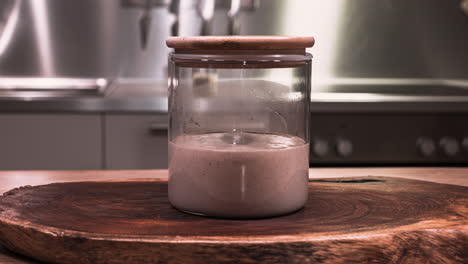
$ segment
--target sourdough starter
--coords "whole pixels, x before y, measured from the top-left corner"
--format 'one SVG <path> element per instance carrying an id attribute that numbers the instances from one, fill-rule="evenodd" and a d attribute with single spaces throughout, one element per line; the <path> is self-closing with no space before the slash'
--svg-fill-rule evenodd
<path id="1" fill-rule="evenodd" d="M 211 216 L 233 218 L 257 218 L 284 214 L 303 208 L 308 195 L 308 160 L 309 146 L 301 138 L 289 136 L 273 134 L 241 133 L 211 133 L 209 134 L 187 135 L 180 136 L 169 142 L 169 199 L 172 205 L 181 210 L 193 213 Z"/>

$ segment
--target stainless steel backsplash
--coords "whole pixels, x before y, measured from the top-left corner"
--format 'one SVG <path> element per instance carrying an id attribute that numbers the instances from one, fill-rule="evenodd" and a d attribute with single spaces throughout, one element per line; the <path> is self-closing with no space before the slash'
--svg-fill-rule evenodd
<path id="1" fill-rule="evenodd" d="M 317 85 L 330 79 L 343 78 L 395 78 L 468 79 L 468 12 L 461 7 L 465 1 L 457 0 L 339 0 L 320 1 L 316 0 L 307 1 L 294 0 L 263 0 L 257 12 L 243 14 L 242 34 L 277 34 L 312 35 L 316 37 L 316 45 L 309 51 L 314 54 L 313 78 Z"/>
<path id="2" fill-rule="evenodd" d="M 316 46 L 309 51 L 314 54 L 313 80 L 318 83 L 339 78 L 411 78 L 434 79 L 468 79 L 468 14 L 461 8 L 465 1 L 457 0 L 300 0 L 260 0 L 257 9 L 239 13 L 240 34 L 257 34 L 313 35 L 317 38 Z M 126 6 L 122 0 L 2 0 L 0 4 L 0 76 L 19 76 L 133 78 L 166 79 L 167 50 L 164 41 L 169 35 L 175 18 L 166 4 L 171 1 L 157 1 L 160 5 L 148 10 L 151 18 L 146 49 L 142 49 L 140 21 L 145 9 Z M 200 33 L 201 21 L 195 7 L 201 1 L 193 0 L 181 0 L 179 7 L 179 35 L 196 35 Z M 218 0 L 210 34 L 227 34 L 229 26 L 226 3 Z"/>
<path id="3" fill-rule="evenodd" d="M 12 0 L 5 0 L 0 3 L 1 16 L 0 21 L 0 76 L 87 77 L 102 77 L 106 78 L 123 77 L 139 77 L 164 78 L 163 68 L 166 64 L 167 50 L 164 44 L 165 39 L 169 34 L 170 22 L 168 8 L 160 7 L 150 9 L 153 19 L 147 47 L 143 50 L 140 43 L 139 21 L 143 12 L 141 8 L 123 6 L 122 1 L 114 0 Z"/>

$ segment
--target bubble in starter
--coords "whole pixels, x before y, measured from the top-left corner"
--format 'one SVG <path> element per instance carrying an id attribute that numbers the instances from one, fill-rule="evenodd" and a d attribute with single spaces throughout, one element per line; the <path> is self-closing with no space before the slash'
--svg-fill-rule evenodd
<path id="1" fill-rule="evenodd" d="M 227 133 L 223 134 L 221 138 L 223 142 L 234 145 L 245 145 L 250 143 L 253 141 L 253 137 L 251 135 L 240 132 L 241 133 Z"/>

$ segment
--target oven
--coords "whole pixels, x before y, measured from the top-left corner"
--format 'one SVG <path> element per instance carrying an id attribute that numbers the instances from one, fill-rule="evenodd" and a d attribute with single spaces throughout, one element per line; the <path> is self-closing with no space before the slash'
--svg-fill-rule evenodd
<path id="1" fill-rule="evenodd" d="M 311 112 L 311 166 L 342 165 L 468 165 L 468 1 L 456 0 L 403 0 L 381 1 L 368 0 L 286 1 L 261 1 L 260 7 L 255 14 L 244 14 L 243 34 L 277 34 L 312 35 L 316 37 L 316 45 L 309 51 L 314 55 Z"/>

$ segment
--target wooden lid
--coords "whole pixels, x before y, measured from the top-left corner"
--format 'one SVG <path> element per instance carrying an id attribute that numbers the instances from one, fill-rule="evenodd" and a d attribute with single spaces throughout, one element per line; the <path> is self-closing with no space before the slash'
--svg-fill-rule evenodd
<path id="1" fill-rule="evenodd" d="M 194 36 L 192 37 L 169 37 L 166 41 L 167 46 L 175 49 L 176 53 L 191 53 L 189 52 L 199 53 L 199 51 L 209 51 L 213 54 L 213 50 L 225 52 L 228 51 L 250 51 L 259 50 L 263 51 L 267 50 L 281 52 L 292 53 L 287 51 L 300 51 L 305 52 L 305 48 L 313 46 L 315 41 L 313 37 L 274 36 Z"/>

